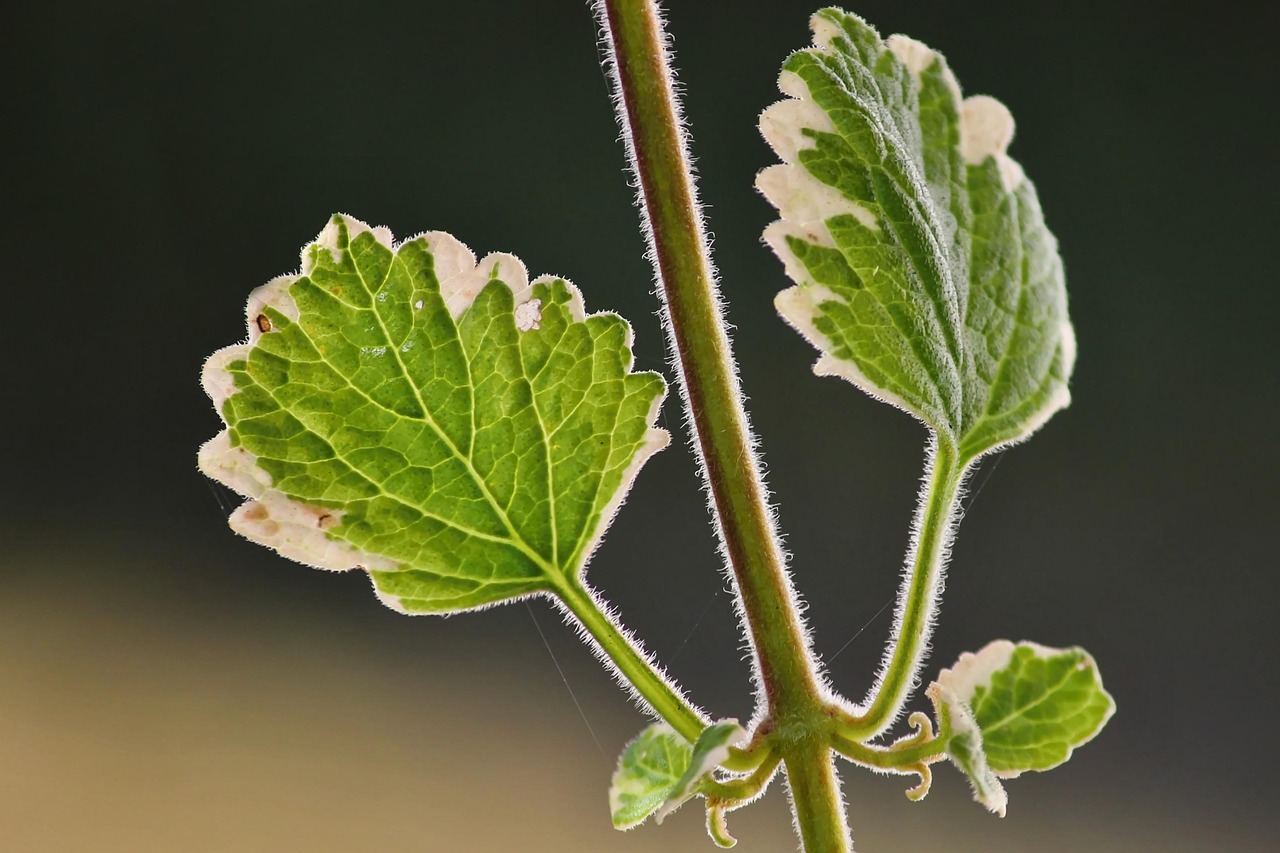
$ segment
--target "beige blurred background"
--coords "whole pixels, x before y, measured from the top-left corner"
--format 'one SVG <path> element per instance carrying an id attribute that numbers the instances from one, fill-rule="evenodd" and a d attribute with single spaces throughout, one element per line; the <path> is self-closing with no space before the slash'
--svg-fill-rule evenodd
<path id="1" fill-rule="evenodd" d="M 474 662 L 468 649 L 398 649 L 394 658 L 426 657 L 431 663 L 394 668 L 379 644 L 316 623 L 230 616 L 215 624 L 201 602 L 135 590 L 122 594 L 105 574 L 54 589 L 46 582 L 10 585 L 0 605 L 0 845 L 8 853 L 163 851 L 202 853 L 302 851 L 661 851 L 711 849 L 696 800 L 663 824 L 620 834 L 610 828 L 605 792 L 615 756 L 645 720 L 624 702 L 585 652 L 575 647 L 548 607 L 535 604 L 540 624 L 554 641 L 555 661 L 520 604 L 506 609 L 525 627 L 523 642 Z M 845 769 L 845 790 L 858 849 L 870 851 L 1210 851 L 1274 849 L 1274 839 L 1243 815 L 1157 802 L 1148 791 L 1085 790 L 1073 776 L 1099 744 L 1050 776 L 1012 780 L 1010 814 L 1002 822 L 970 801 L 967 786 L 949 764 L 936 766 L 934 793 L 923 803 L 911 804 L 901 795 L 909 780 Z M 794 850 L 783 786 L 776 782 L 764 800 L 730 817 L 742 851 Z M 18 557 L 48 567 L 100 561 L 102 546 L 64 544 Z M 141 550 L 129 556 L 136 564 L 168 563 L 163 554 Z M 290 565 L 298 583 L 333 580 Z M 477 623 L 492 620 L 497 611 L 468 617 Z M 560 680 L 556 662 L 564 669 L 572 695 Z"/>

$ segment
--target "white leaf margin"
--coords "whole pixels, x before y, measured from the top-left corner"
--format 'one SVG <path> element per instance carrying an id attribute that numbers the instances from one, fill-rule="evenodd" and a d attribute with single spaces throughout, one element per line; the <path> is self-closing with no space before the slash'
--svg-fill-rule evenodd
<path id="1" fill-rule="evenodd" d="M 223 429 L 199 449 L 197 466 L 202 473 L 247 499 L 228 519 L 233 531 L 294 561 L 326 571 L 395 571 L 405 566 L 330 537 L 326 531 L 341 523 L 342 512 L 292 499 L 273 487 L 272 479 L 249 450 L 231 445 L 229 430 Z M 477 262 L 475 254 L 452 234 L 431 230 L 396 243 L 388 227 L 373 227 L 347 214 L 339 214 L 347 231 L 348 245 L 366 231 L 391 252 L 419 239 L 427 241 L 442 298 L 456 322 L 492 280 L 499 280 L 512 290 L 518 329 L 523 332 L 539 327 L 541 302 L 531 295 L 538 284 L 563 280 L 571 296 L 568 306 L 571 322 L 584 322 L 588 316 L 580 289 L 563 277 L 545 274 L 530 281 L 524 262 L 509 253 L 492 253 Z M 265 330 L 265 309 L 269 307 L 296 322 L 300 313 L 288 291 L 293 283 L 313 270 L 312 249 L 317 245 L 330 251 L 336 262 L 341 260 L 340 229 L 332 218 L 318 236 L 302 248 L 300 272 L 277 277 L 250 292 L 246 305 L 247 340 L 214 352 L 202 367 L 201 384 L 221 418 L 225 401 L 238 391 L 229 368 L 232 363 L 245 360 Z M 667 392 L 655 399 L 646 418 L 648 431 L 581 552 L 577 573 L 583 572 L 647 459 L 670 444 L 670 433 L 654 426 Z M 399 598 L 374 587 L 379 600 L 395 611 L 412 615 Z M 629 356 L 626 373 L 632 373 L 634 328 L 619 316 L 626 329 L 625 346 Z"/>
<path id="2" fill-rule="evenodd" d="M 934 703 L 940 717 L 949 719 L 952 744 L 957 740 L 963 743 L 973 761 L 967 764 L 953 752 L 949 751 L 948 757 L 969 779 L 976 801 L 1001 818 L 1006 817 L 1008 796 L 998 776 L 988 767 L 983 746 L 982 733 L 974 718 L 968 702 L 959 698 L 955 692 L 942 684 L 941 678 L 930 687 L 928 694 Z"/>
<path id="3" fill-rule="evenodd" d="M 1102 686 L 1094 658 L 1085 650 L 1077 647 L 1067 648 L 1050 647 L 1031 641 L 1014 642 L 1006 639 L 999 639 L 989 643 L 977 652 L 963 652 L 953 666 L 940 672 L 937 681 L 940 688 L 968 709 L 979 686 L 989 688 L 995 674 L 1007 668 L 1017 648 L 1029 648 L 1038 659 L 1046 660 L 1068 654 L 1081 654 L 1084 658 L 1077 666 L 1082 669 L 1089 669 L 1094 673 L 1099 690 L 1110 700 L 1108 710 L 1093 733 L 1081 741 L 1068 745 L 1065 757 L 1058 763 L 1031 772 L 1043 772 L 1065 763 L 1078 748 L 1088 743 L 1102 731 L 1115 712 L 1115 702 Z M 1004 779 L 1016 778 L 1026 771 L 1006 771 L 993 771 L 995 776 Z"/>
<path id="4" fill-rule="evenodd" d="M 818 180 L 799 161 L 801 152 L 813 148 L 813 140 L 804 133 L 806 129 L 822 133 L 836 133 L 835 125 L 815 100 L 801 77 L 784 69 L 778 80 L 779 90 L 788 97 L 766 108 L 759 117 L 759 132 L 782 161 L 759 172 L 755 186 L 778 211 L 780 218 L 767 226 L 762 237 L 796 285 L 780 292 L 774 300 L 778 313 L 822 354 L 813 365 L 814 375 L 842 377 L 872 397 L 904 410 L 926 423 L 925 415 L 894 393 L 872 382 L 854 362 L 833 356 L 834 343 L 815 326 L 823 302 L 845 300 L 811 279 L 804 265 L 787 244 L 790 236 L 828 249 L 836 246 L 825 222 L 839 215 L 852 215 L 873 231 L 883 227 L 871 211 Z M 1006 189 L 1012 191 L 1026 179 L 1021 166 L 1006 153 L 1016 128 L 1010 111 L 999 100 L 982 94 L 965 98 L 949 66 L 943 70 L 958 106 L 961 154 L 967 164 L 977 165 L 994 156 Z M 884 42 L 919 82 L 920 74 L 941 60 L 938 53 L 921 42 L 902 35 L 892 35 Z M 834 52 L 833 41 L 844 33 L 820 13 L 812 17 L 813 49 L 829 53 Z M 1050 414 L 1062 406 L 1049 406 Z"/>
<path id="5" fill-rule="evenodd" d="M 644 739 L 673 739 L 679 747 L 692 751 L 692 746 L 667 723 L 656 723 L 649 726 L 629 742 L 624 748 L 612 777 L 608 796 L 611 815 L 615 829 L 626 831 L 641 825 L 651 815 L 661 807 L 663 803 L 658 803 L 637 819 L 620 822 L 618 817 L 623 807 L 622 797 L 628 795 L 635 797 L 648 795 L 649 790 L 640 779 L 627 773 L 627 768 L 624 764 L 627 753 Z M 679 782 L 678 778 L 672 785 L 673 789 Z"/>

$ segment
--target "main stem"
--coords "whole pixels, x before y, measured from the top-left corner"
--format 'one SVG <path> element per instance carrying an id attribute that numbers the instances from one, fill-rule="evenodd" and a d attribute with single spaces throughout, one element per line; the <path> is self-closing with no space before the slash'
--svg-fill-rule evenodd
<path id="1" fill-rule="evenodd" d="M 658 275 L 685 398 L 725 549 L 736 581 L 766 707 L 756 716 L 780 727 L 805 732 L 819 727 L 826 716 L 826 702 L 818 685 L 814 661 L 800 621 L 748 429 L 729 342 L 716 293 L 714 277 L 678 115 L 664 37 L 655 0 L 598 0 L 597 7 L 608 39 L 632 168 L 638 177 L 652 254 Z M 807 849 L 836 852 L 846 850 L 848 834 L 828 750 L 805 737 L 778 743 L 791 783 L 793 806 Z"/>
<path id="2" fill-rule="evenodd" d="M 838 789 L 829 743 L 823 739 L 809 743 L 807 749 L 799 750 L 786 760 L 787 777 L 793 808 L 805 853 L 846 853 L 850 848 L 842 801 L 832 793 Z M 833 831 L 838 825 L 840 832 Z"/>

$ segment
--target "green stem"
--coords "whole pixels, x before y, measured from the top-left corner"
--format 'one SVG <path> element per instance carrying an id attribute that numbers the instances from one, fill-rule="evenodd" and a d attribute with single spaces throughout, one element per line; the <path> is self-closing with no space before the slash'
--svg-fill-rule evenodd
<path id="1" fill-rule="evenodd" d="M 807 640 L 801 628 L 746 421 L 729 342 L 720 308 L 675 106 L 654 0 L 603 0 L 629 137 L 632 165 L 638 177 L 682 384 L 724 543 L 744 607 L 766 700 L 775 708 L 812 705 L 819 695 Z"/>
<path id="2" fill-rule="evenodd" d="M 606 608 L 590 593 L 577 584 L 570 584 L 557 591 L 559 600 L 592 638 L 621 675 L 652 708 L 654 712 L 690 743 L 695 742 L 709 721 L 704 714 L 692 705 L 639 648 L 606 613 Z"/>
<path id="3" fill-rule="evenodd" d="M 860 742 L 870 739 L 891 725 L 901 712 L 922 666 L 939 601 L 940 580 L 950 542 L 960 487 L 967 467 L 948 443 L 938 440 L 931 455 L 928 483 L 917 512 L 917 536 L 909 581 L 901 594 L 895 630 L 888 645 L 891 651 L 864 713 L 842 721 L 839 732 L 847 739 Z"/>
<path id="4" fill-rule="evenodd" d="M 838 752 L 855 763 L 879 770 L 904 770 L 922 763 L 932 763 L 946 757 L 946 740 L 941 738 L 921 743 L 910 744 L 894 748 L 877 747 L 852 741 L 837 734 L 834 739 L 833 744 Z"/>
<path id="5" fill-rule="evenodd" d="M 621 677 L 657 715 L 690 743 L 694 743 L 710 721 L 706 714 L 692 704 L 646 653 L 638 640 L 628 634 L 614 619 L 609 608 L 598 596 L 578 583 L 570 583 L 555 587 L 553 601 L 568 612 L 594 641 L 599 650 Z M 740 772 L 752 771 L 771 760 L 772 751 L 767 739 L 756 739 L 750 746 L 730 748 L 730 757 L 721 765 L 728 770 Z"/>
<path id="6" fill-rule="evenodd" d="M 596 7 L 611 49 L 612 67 L 631 164 L 638 181 L 646 225 L 684 395 L 726 555 L 735 580 L 748 638 L 754 651 L 759 701 L 756 718 L 805 735 L 822 731 L 802 749 L 793 743 L 780 750 L 790 775 L 793 806 L 808 851 L 843 850 L 848 835 L 830 759 L 825 696 L 819 686 L 816 667 L 783 558 L 749 430 L 718 295 L 678 113 L 656 0 L 598 0 Z"/>
<path id="7" fill-rule="evenodd" d="M 798 750 L 786 759 L 786 770 L 796 822 L 800 832 L 805 853 L 848 853 L 852 848 L 829 747 L 826 742 L 816 740 L 811 742 L 807 750 Z"/>
<path id="8" fill-rule="evenodd" d="M 780 755 L 770 754 L 756 770 L 746 777 L 723 782 L 710 778 L 701 784 L 700 791 L 709 797 L 728 804 L 753 798 L 761 792 L 771 779 L 781 761 Z"/>

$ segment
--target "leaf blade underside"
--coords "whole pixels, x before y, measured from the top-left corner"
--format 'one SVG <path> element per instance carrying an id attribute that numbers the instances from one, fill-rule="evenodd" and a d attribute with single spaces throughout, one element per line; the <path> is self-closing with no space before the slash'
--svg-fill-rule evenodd
<path id="1" fill-rule="evenodd" d="M 1074 337 L 1067 314 L 1065 283 L 1055 240 L 1046 227 L 1034 188 L 1006 151 L 1013 134 L 1013 119 L 1000 103 L 983 95 L 964 99 L 942 56 L 902 35 L 884 40 L 860 18 L 829 8 L 813 16 L 814 46 L 792 55 L 785 63 L 779 86 L 789 98 L 764 111 L 760 129 L 784 163 L 762 170 L 756 185 L 781 214 L 764 235 L 796 284 L 776 299 L 780 314 L 822 352 L 814 372 L 843 376 L 872 395 L 910 411 L 956 449 L 964 462 L 1026 437 L 1070 401 L 1067 384 L 1075 358 Z"/>
<path id="2" fill-rule="evenodd" d="M 304 251 L 301 274 L 276 279 L 251 294 L 248 307 L 249 342 L 216 352 L 206 364 L 202 382 L 228 427 L 201 449 L 200 468 L 249 500 L 230 516 L 233 529 L 289 557 L 323 569 L 367 569 L 383 602 L 404 612 L 456 612 L 579 583 L 585 564 L 643 462 L 668 442 L 666 432 L 652 427 L 666 386 L 657 373 L 632 373 L 631 327 L 615 314 L 585 315 L 578 290 L 560 278 L 528 280 L 523 265 L 513 256 L 494 254 L 477 263 L 468 249 L 446 233 L 432 232 L 394 246 L 390 234 L 339 214 Z"/>

